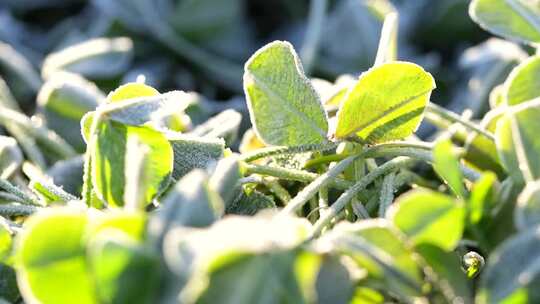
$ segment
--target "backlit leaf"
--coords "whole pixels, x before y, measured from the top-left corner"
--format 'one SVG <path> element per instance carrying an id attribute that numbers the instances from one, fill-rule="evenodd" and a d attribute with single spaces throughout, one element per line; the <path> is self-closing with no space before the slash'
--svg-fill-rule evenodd
<path id="1" fill-rule="evenodd" d="M 411 135 L 417 128 L 421 121 L 432 90 L 436 87 L 433 77 L 416 64 L 405 62 L 391 62 L 373 68 L 362 74 L 354 87 L 350 88 L 341 104 L 338 114 L 337 128 L 335 134 L 336 138 L 345 138 L 355 134 L 362 140 L 368 143 L 375 143 L 405 138 Z"/>
<path id="2" fill-rule="evenodd" d="M 250 116 L 254 129 L 258 135 L 266 144 L 290 146 L 325 142 L 328 129 L 327 119 L 319 98 L 309 81 L 304 74 L 298 57 L 292 46 L 288 42 L 275 41 L 258 50 L 246 63 L 244 77 L 244 88 L 249 108 Z"/>

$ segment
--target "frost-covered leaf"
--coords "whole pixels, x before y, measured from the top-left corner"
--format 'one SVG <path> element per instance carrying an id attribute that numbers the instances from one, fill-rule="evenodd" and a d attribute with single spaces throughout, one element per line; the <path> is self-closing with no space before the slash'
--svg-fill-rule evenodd
<path id="1" fill-rule="evenodd" d="M 479 291 L 476 302 L 481 304 L 490 303 L 535 303 L 540 301 L 540 292 L 538 289 L 540 282 L 540 261 L 540 227 L 535 227 L 518 234 L 507 240 L 498 247 L 490 256 L 481 278 Z"/>
<path id="2" fill-rule="evenodd" d="M 226 206 L 226 214 L 250 215 L 254 215 L 260 211 L 266 209 L 276 209 L 276 204 L 272 197 L 264 194 L 256 190 L 249 191 L 243 190 L 230 204 Z"/>
<path id="3" fill-rule="evenodd" d="M 416 64 L 405 62 L 391 62 L 373 68 L 361 75 L 355 86 L 350 88 L 341 104 L 338 114 L 337 128 L 335 134 L 336 138 L 345 138 L 355 134 L 362 140 L 368 143 L 375 143 L 405 138 L 411 135 L 417 128 L 420 123 L 431 93 L 435 86 L 433 77 Z"/>
<path id="4" fill-rule="evenodd" d="M 131 61 L 133 54 L 133 43 L 131 39 L 126 37 L 120 37 L 118 38 L 98 38 L 86 41 L 66 48 L 51 54 L 45 59 L 42 69 L 42 75 L 46 80 L 56 72 L 61 71 L 67 71 L 80 74 L 87 78 L 94 79 L 110 78 L 123 72 Z"/>
<path id="5" fill-rule="evenodd" d="M 473 0 L 470 4 L 469 11 L 470 17 L 483 28 L 497 35 L 503 36 L 504 38 L 511 39 L 526 43 L 536 43 L 540 42 L 540 7 L 537 0 Z"/>
<path id="6" fill-rule="evenodd" d="M 39 110 L 44 117 L 48 127 L 56 132 L 79 150 L 84 150 L 84 143 L 81 137 L 80 126 L 80 120 L 87 112 L 92 111 L 100 104 L 105 97 L 103 93 L 92 83 L 78 75 L 64 72 L 62 73 L 57 73 L 44 83 L 38 94 L 37 101 Z"/>
<path id="7" fill-rule="evenodd" d="M 174 154 L 174 167 L 172 175 L 173 178 L 178 180 L 192 170 L 196 168 L 204 169 L 208 167 L 209 165 L 223 157 L 225 146 L 224 140 L 215 138 L 202 138 L 170 132 L 171 133 L 167 133 L 167 137 L 172 147 Z"/>
<path id="8" fill-rule="evenodd" d="M 228 109 L 213 117 L 201 124 L 194 128 L 189 134 L 200 137 L 217 138 L 223 138 L 228 146 L 232 145 L 237 139 L 241 121 L 242 117 L 241 113 L 231 109 Z"/>
<path id="9" fill-rule="evenodd" d="M 244 77 L 244 88 L 249 108 L 251 121 L 257 134 L 266 144 L 290 146 L 305 144 L 320 143 L 325 141 L 328 129 L 327 119 L 319 97 L 304 74 L 298 57 L 292 46 L 288 42 L 275 41 L 258 50 L 246 63 Z"/>
<path id="10" fill-rule="evenodd" d="M 210 178 L 209 182 L 211 187 L 216 191 L 217 191 L 224 202 L 225 206 L 230 204 L 240 192 L 239 180 L 243 177 L 241 170 L 241 165 L 237 155 L 232 155 L 218 161 L 217 165 Z"/>
<path id="11" fill-rule="evenodd" d="M 218 219 L 224 213 L 224 206 L 223 201 L 217 192 L 212 187 L 205 172 L 199 169 L 195 169 L 183 177 L 168 193 L 161 201 L 162 209 L 158 211 L 163 219 L 167 219 L 162 222 L 163 231 L 176 226 L 204 227 L 208 226 Z"/>
<path id="12" fill-rule="evenodd" d="M 413 191 L 403 195 L 396 201 L 387 214 L 396 227 L 404 233 L 414 245 L 423 244 L 433 244 L 447 251 L 453 250 L 462 236 L 465 224 L 465 207 L 459 202 L 448 196 L 436 192 L 425 190 L 413 190 Z"/>

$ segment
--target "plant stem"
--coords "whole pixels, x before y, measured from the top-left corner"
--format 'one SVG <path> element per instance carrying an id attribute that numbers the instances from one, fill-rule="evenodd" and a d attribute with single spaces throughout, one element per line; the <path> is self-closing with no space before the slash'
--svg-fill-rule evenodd
<path id="1" fill-rule="evenodd" d="M 388 157 L 405 156 L 413 158 L 424 161 L 429 163 L 433 163 L 433 157 L 431 151 L 427 150 L 411 147 L 409 148 L 396 148 L 378 149 L 374 149 L 366 153 L 365 157 Z M 466 178 L 472 181 L 475 181 L 479 179 L 481 175 L 480 173 L 460 163 L 460 169 L 465 177 Z"/>
<path id="2" fill-rule="evenodd" d="M 280 167 L 268 166 L 253 164 L 244 164 L 243 166 L 245 170 L 245 175 L 254 174 L 258 174 L 271 176 L 283 179 L 290 180 L 298 181 L 308 183 L 313 181 L 319 177 L 318 174 L 306 171 L 286 168 Z M 337 178 L 331 182 L 330 185 L 341 190 L 345 190 L 353 184 L 351 182 L 338 178 Z"/>
<path id="3" fill-rule="evenodd" d="M 383 178 L 379 201 L 379 207 L 378 214 L 380 218 L 385 217 L 386 212 L 389 207 L 392 203 L 394 199 L 395 182 L 395 178 L 396 174 L 393 172 L 388 174 Z"/>
<path id="4" fill-rule="evenodd" d="M 311 0 L 310 8 L 308 18 L 308 23 L 304 41 L 300 51 L 300 55 L 305 73 L 309 74 L 316 58 L 320 40 L 322 28 L 323 26 L 327 4 L 327 0 Z"/>
<path id="5" fill-rule="evenodd" d="M 9 203 L 7 204 L 0 204 L 0 215 L 3 216 L 25 216 L 30 215 L 42 208 L 39 208 L 35 206 L 26 205 L 17 203 Z"/>
<path id="6" fill-rule="evenodd" d="M 494 135 L 491 133 L 483 129 L 479 126 L 469 121 L 463 119 L 457 114 L 437 105 L 433 103 L 429 103 L 426 109 L 428 112 L 433 114 L 443 119 L 450 121 L 454 123 L 458 123 L 471 130 L 480 134 L 481 134 L 490 140 L 495 141 Z M 431 120 L 429 116 L 426 116 L 426 119 Z"/>
<path id="7" fill-rule="evenodd" d="M 287 205 L 291 199 L 291 197 L 288 191 L 282 186 L 279 183 L 276 179 L 264 178 L 263 177 L 262 181 L 265 186 L 285 205 Z"/>
<path id="8" fill-rule="evenodd" d="M 329 142 L 331 143 L 316 144 L 312 144 L 296 146 L 288 147 L 287 146 L 271 147 L 259 149 L 241 156 L 240 160 L 247 162 L 251 162 L 262 158 L 275 155 L 286 154 L 293 154 L 306 152 L 317 151 L 324 151 L 334 149 L 337 147 L 338 143 Z"/>
<path id="9" fill-rule="evenodd" d="M 329 184 L 333 180 L 357 159 L 360 155 L 355 156 L 351 156 L 341 161 L 335 166 L 323 174 L 319 175 L 316 179 L 307 186 L 302 189 L 302 191 L 297 194 L 281 212 L 281 214 L 285 215 L 289 215 L 293 214 L 298 210 L 313 196 L 322 188 Z"/>
<path id="10" fill-rule="evenodd" d="M 350 201 L 356 194 L 364 189 L 377 178 L 397 169 L 414 163 L 414 159 L 406 157 L 397 157 L 385 163 L 374 171 L 369 173 L 363 178 L 342 194 L 334 204 L 332 204 L 328 210 L 314 225 L 312 233 L 312 237 L 318 236 L 322 230 L 332 219 L 336 215 L 345 208 Z"/>
<path id="11" fill-rule="evenodd" d="M 16 196 L 20 199 L 20 202 L 25 204 L 38 206 L 42 205 L 39 201 L 28 194 L 20 190 L 20 189 L 13 185 L 8 181 L 0 178 L 0 188 Z"/>

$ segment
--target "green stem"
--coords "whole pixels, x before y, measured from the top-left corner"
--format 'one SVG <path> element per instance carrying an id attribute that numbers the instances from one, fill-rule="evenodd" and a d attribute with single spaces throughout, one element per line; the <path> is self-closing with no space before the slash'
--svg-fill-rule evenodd
<path id="1" fill-rule="evenodd" d="M 332 162 L 340 161 L 354 154 L 348 154 L 344 153 L 346 154 L 338 154 L 326 155 L 316 158 L 308 160 L 304 166 L 304 168 L 309 168 L 322 164 L 324 164 Z"/>
<path id="2" fill-rule="evenodd" d="M 292 199 L 287 206 L 280 213 L 284 215 L 289 215 L 293 214 L 298 210 L 312 197 L 322 188 L 329 184 L 333 180 L 357 159 L 360 155 L 352 156 L 345 159 L 340 162 L 325 173 L 319 176 Z"/>
<path id="3" fill-rule="evenodd" d="M 380 193 L 378 214 L 381 218 L 385 217 L 386 212 L 392 203 L 394 199 L 395 181 L 396 174 L 393 172 L 384 177 L 383 180 Z"/>
<path id="4" fill-rule="evenodd" d="M 375 149 L 366 153 L 365 157 L 390 157 L 405 156 L 413 158 L 424 161 L 429 163 L 433 163 L 433 157 L 431 151 L 427 150 L 411 147 L 409 148 L 395 148 L 379 149 Z M 472 181 L 475 181 L 479 179 L 482 174 L 462 164 L 460 164 L 460 169 L 465 177 L 466 178 Z"/>
<path id="5" fill-rule="evenodd" d="M 330 143 L 316 144 L 312 144 L 296 146 L 288 147 L 284 146 L 274 147 L 270 147 L 259 149 L 241 156 L 240 160 L 247 162 L 249 162 L 270 156 L 276 155 L 287 154 L 294 154 L 307 152 L 318 151 L 323 151 L 335 149 L 339 143 Z"/>
<path id="6" fill-rule="evenodd" d="M 288 191 L 282 186 L 279 183 L 276 179 L 263 178 L 263 183 L 284 205 L 287 205 L 290 200 L 291 202 L 291 197 Z"/>
<path id="7" fill-rule="evenodd" d="M 311 0 L 310 8 L 308 18 L 308 23 L 304 41 L 300 51 L 300 55 L 305 73 L 309 74 L 316 58 L 323 26 L 327 4 L 327 0 Z"/>
<path id="8" fill-rule="evenodd" d="M 318 236 L 322 230 L 332 219 L 335 216 L 345 208 L 350 201 L 357 193 L 361 191 L 378 178 L 386 174 L 399 168 L 407 166 L 414 163 L 414 159 L 406 157 L 397 157 L 385 163 L 374 171 L 369 173 L 350 188 L 343 193 L 334 204 L 332 204 L 328 210 L 314 225 L 312 233 L 312 237 Z"/>
<path id="9" fill-rule="evenodd" d="M 20 202 L 25 204 L 38 206 L 42 205 L 39 201 L 28 194 L 20 190 L 20 189 L 13 185 L 8 181 L 4 179 L 0 179 L 0 188 L 16 196 L 20 199 Z"/>
<path id="10" fill-rule="evenodd" d="M 479 126 L 469 121 L 463 119 L 457 114 L 437 105 L 433 103 L 429 103 L 426 109 L 428 113 L 431 113 L 441 118 L 454 123 L 458 123 L 471 130 L 480 134 L 481 134 L 490 140 L 495 142 L 495 138 L 493 134 L 483 129 Z M 426 118 L 428 121 L 433 120 L 427 114 Z"/>
<path id="11" fill-rule="evenodd" d="M 266 175 L 288 180 L 298 181 L 306 183 L 312 182 L 320 176 L 318 174 L 306 171 L 286 168 L 280 167 L 268 166 L 253 164 L 244 164 L 243 166 L 245 170 L 245 175 L 256 174 Z M 331 181 L 330 185 L 341 190 L 345 190 L 353 184 L 351 182 L 338 178 L 334 179 L 336 180 Z"/>

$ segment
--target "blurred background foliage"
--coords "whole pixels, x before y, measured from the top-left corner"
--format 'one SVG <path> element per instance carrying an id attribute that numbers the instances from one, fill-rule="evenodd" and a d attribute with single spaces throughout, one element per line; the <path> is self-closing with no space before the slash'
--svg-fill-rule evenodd
<path id="1" fill-rule="evenodd" d="M 488 108 L 489 93 L 526 54 L 526 50 L 509 42 L 493 38 L 473 23 L 467 12 L 469 0 L 414 1 L 360 0 L 299 1 L 273 0 L 0 0 L 0 77 L 6 82 L 19 106 L 27 113 L 45 112 L 45 123 L 75 146 L 83 147 L 81 139 L 68 140 L 77 137 L 77 129 L 66 130 L 56 110 L 47 112 L 48 95 L 35 99 L 39 92 L 55 86 L 53 74 L 58 71 L 74 72 L 84 77 L 69 85 L 85 88 L 86 101 L 79 105 L 80 114 L 93 109 L 100 97 L 123 83 L 134 81 L 140 75 L 145 75 L 146 83 L 163 92 L 175 89 L 198 92 L 198 97 L 213 101 L 232 101 L 206 113 L 211 114 L 228 107 L 244 110 L 241 90 L 243 63 L 260 46 L 277 39 L 291 41 L 301 55 L 308 75 L 333 82 L 342 74 L 358 75 L 373 65 L 384 17 L 387 13 L 398 10 L 399 16 L 399 32 L 398 59 L 419 63 L 433 74 L 438 83 L 431 100 L 459 113 L 470 108 L 468 115 L 479 119 Z M 433 130 L 423 125 L 419 133 L 422 138 Z M 58 102 L 56 108 L 77 108 Z M 71 113 L 74 122 L 83 115 Z"/>

